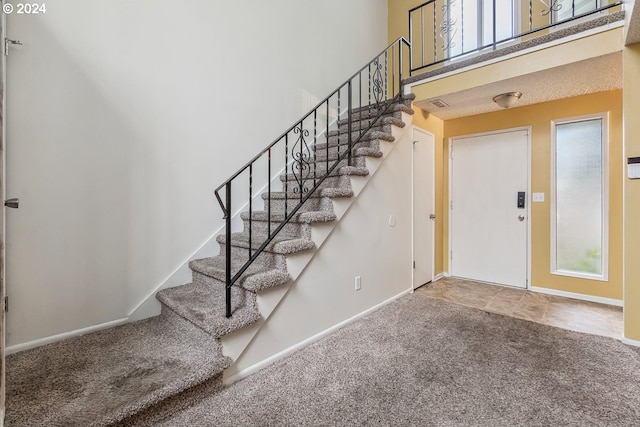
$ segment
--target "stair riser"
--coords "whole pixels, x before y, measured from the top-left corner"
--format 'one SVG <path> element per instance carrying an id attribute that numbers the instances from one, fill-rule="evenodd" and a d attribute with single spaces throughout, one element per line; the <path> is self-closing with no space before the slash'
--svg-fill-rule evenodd
<path id="1" fill-rule="evenodd" d="M 332 211 L 331 201 L 325 198 L 310 198 L 297 212 L 304 212 L 325 210 Z M 285 207 L 285 199 L 271 199 L 271 213 L 284 213 Z M 299 205 L 299 199 L 290 199 L 286 201 L 287 212 L 289 212 Z M 264 202 L 264 210 L 267 211 L 267 199 Z"/>
<path id="2" fill-rule="evenodd" d="M 379 113 L 379 111 L 370 111 L 372 112 L 354 113 L 352 119 L 352 126 L 357 126 L 357 122 L 361 120 L 363 121 L 363 125 L 364 127 L 364 122 L 369 123 L 369 121 L 375 119 Z M 402 118 L 402 111 L 393 111 L 382 114 L 381 118 L 389 117 L 393 117 L 398 119 Z M 338 127 L 348 125 L 348 119 L 342 119 L 338 121 Z"/>
<path id="3" fill-rule="evenodd" d="M 352 166 L 359 167 L 366 167 L 366 162 L 364 158 L 365 157 L 352 155 Z M 329 151 L 329 158 L 328 156 L 329 163 L 329 167 L 333 166 L 332 165 L 338 158 L 337 150 L 334 152 Z M 327 157 L 326 153 L 320 152 L 317 153 L 318 159 L 317 157 L 317 162 L 320 163 L 326 162 Z M 340 166 L 344 165 L 344 166 L 348 165 L 348 159 L 345 159 L 340 162 Z M 341 151 L 340 156 L 344 155 L 344 151 Z"/>
<path id="4" fill-rule="evenodd" d="M 279 233 L 279 235 L 284 235 L 289 236 L 293 238 L 300 238 L 302 231 L 302 224 L 298 223 L 287 223 L 284 227 Z M 269 232 L 268 227 L 268 222 L 266 221 L 253 219 L 251 224 L 252 232 L 254 233 L 258 233 L 261 235 L 265 235 Z M 281 223 L 277 221 L 271 221 L 271 232 L 275 231 L 275 230 Z M 249 219 L 243 220 L 244 224 L 244 229 L 247 233 L 249 230 Z"/>
<path id="5" fill-rule="evenodd" d="M 378 139 L 371 140 L 361 141 L 357 144 L 354 144 L 352 149 L 361 148 L 372 148 L 376 150 L 379 150 L 380 143 L 379 145 L 380 140 Z M 336 146 L 330 146 L 328 151 L 330 158 L 334 155 L 336 159 L 339 154 L 343 154 L 348 148 L 347 143 Z M 316 153 L 316 158 L 318 162 L 322 162 L 327 156 L 327 150 L 323 149 Z"/>
<path id="6" fill-rule="evenodd" d="M 365 139 L 374 132 L 378 132 L 391 133 L 391 124 L 377 124 L 367 131 L 365 132 L 369 125 L 368 121 L 363 121 L 361 129 L 359 126 L 360 121 L 352 125 L 352 139 L 356 139 L 360 135 L 364 133 L 363 139 Z M 341 135 L 341 139 L 347 139 L 348 131 L 348 125 L 344 125 L 340 127 L 339 132 L 335 131 L 331 131 L 329 134 L 329 140 L 332 141 L 337 135 Z M 318 147 L 322 144 L 317 144 Z"/>
<path id="7" fill-rule="evenodd" d="M 225 280 L 224 278 L 211 277 L 196 271 L 193 271 L 193 285 L 199 285 L 212 286 L 217 288 L 224 293 L 225 288 L 224 284 Z M 236 286 L 234 292 L 233 305 L 243 305 L 247 301 L 255 300 L 255 294 L 244 289 L 240 286 Z"/>
<path id="8" fill-rule="evenodd" d="M 255 261 L 256 265 L 272 268 L 284 268 L 286 264 L 284 255 L 278 254 L 271 252 L 264 251 L 259 254 Z M 249 259 L 249 253 L 248 248 L 239 247 L 232 244 L 231 249 L 232 258 L 237 261 L 244 263 Z M 223 242 L 219 244 L 220 250 L 220 255 L 225 256 L 226 246 Z M 254 243 L 254 253 L 256 247 Z"/>
<path id="9" fill-rule="evenodd" d="M 331 173 L 327 179 L 332 178 L 338 178 L 342 176 L 350 176 L 346 172 L 340 173 L 340 169 L 336 168 Z M 316 176 L 320 177 L 325 174 L 325 164 L 319 162 L 316 167 Z M 293 174 L 289 173 L 286 177 L 289 181 L 295 181 Z M 285 174 L 280 176 L 281 181 L 285 181 Z M 362 175 L 357 173 L 353 175 Z M 320 165 L 322 168 L 321 170 Z"/>
<path id="10" fill-rule="evenodd" d="M 367 119 L 352 121 L 352 131 L 356 131 L 360 132 L 362 130 L 366 130 L 372 123 L 373 118 Z M 384 126 L 389 126 L 389 124 L 384 124 L 379 121 L 371 127 L 370 131 L 382 130 Z M 342 134 L 348 132 L 348 123 L 344 123 L 338 127 L 339 133 Z M 334 130 L 329 132 L 329 136 L 336 134 L 336 130 Z"/>
<path id="11" fill-rule="evenodd" d="M 330 176 L 320 183 L 319 189 L 330 188 L 351 188 L 351 178 L 347 175 L 340 175 L 336 176 Z M 288 178 L 287 185 L 289 192 L 295 189 L 299 191 L 300 185 L 298 182 L 294 180 L 292 176 L 281 176 L 282 179 Z M 313 177 L 307 179 L 302 183 L 302 187 L 304 194 L 311 190 L 318 182 L 314 182 Z M 283 191 L 284 189 L 284 182 L 283 184 Z"/>

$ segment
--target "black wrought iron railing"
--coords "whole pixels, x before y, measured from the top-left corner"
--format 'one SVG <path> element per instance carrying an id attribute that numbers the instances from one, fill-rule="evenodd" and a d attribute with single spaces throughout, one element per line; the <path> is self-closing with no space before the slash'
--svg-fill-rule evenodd
<path id="1" fill-rule="evenodd" d="M 402 36 L 376 56 L 246 164 L 215 190 L 215 195 L 223 211 L 225 222 L 225 251 L 226 317 L 232 317 L 231 288 L 300 210 L 303 205 L 339 165 L 353 165 L 353 151 L 365 135 L 392 104 L 402 98 L 403 66 L 406 71 L 410 66 L 405 62 L 409 55 L 410 43 Z M 244 245 L 248 248 L 241 262 L 237 262 L 237 248 L 232 250 L 232 221 L 235 210 L 248 210 L 243 235 Z M 254 213 L 260 210 L 266 213 L 266 227 L 255 227 Z M 283 175 L 282 189 L 277 200 L 272 190 L 280 180 Z M 263 198 L 264 209 L 255 209 L 254 204 L 257 197 Z M 365 121 L 359 119 L 354 126 L 353 112 L 369 118 Z M 232 254 L 236 260 L 232 263 Z"/>
<path id="2" fill-rule="evenodd" d="M 495 50 L 501 44 L 517 40 L 523 40 L 530 36 L 536 36 L 559 25 L 585 18 L 592 15 L 606 13 L 622 6 L 623 1 L 591 0 L 452 0 L 430 0 L 409 10 L 409 40 L 412 47 L 410 57 L 410 74 L 423 69 L 474 53 L 491 49 Z"/>

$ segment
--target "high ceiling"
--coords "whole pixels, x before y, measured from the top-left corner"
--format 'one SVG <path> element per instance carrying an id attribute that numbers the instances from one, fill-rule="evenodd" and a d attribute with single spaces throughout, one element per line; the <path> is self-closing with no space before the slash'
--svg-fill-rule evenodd
<path id="1" fill-rule="evenodd" d="M 470 89 L 451 93 L 435 98 L 416 100 L 417 106 L 435 116 L 444 120 L 501 110 L 492 100 L 494 96 L 502 93 L 514 91 L 522 92 L 522 96 L 516 105 L 512 108 L 586 94 L 622 88 L 622 52 L 617 52 L 602 56 L 532 73 Z M 441 100 L 449 106 L 439 107 L 431 103 L 439 104 Z"/>

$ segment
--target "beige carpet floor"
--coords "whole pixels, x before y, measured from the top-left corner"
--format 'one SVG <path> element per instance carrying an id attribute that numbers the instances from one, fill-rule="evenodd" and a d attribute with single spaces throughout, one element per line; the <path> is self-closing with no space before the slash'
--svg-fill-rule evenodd
<path id="1" fill-rule="evenodd" d="M 196 396 L 187 410 L 177 410 L 162 422 L 149 418 L 150 424 L 166 426 L 334 426 L 375 425 L 424 426 L 640 426 L 640 350 L 610 338 L 578 333 L 454 304 L 416 293 L 404 297 L 361 319 L 283 360 L 215 394 Z"/>

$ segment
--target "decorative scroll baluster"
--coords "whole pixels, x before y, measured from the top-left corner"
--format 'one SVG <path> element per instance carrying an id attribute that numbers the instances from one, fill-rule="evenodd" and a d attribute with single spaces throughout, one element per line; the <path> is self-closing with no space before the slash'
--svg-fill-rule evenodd
<path id="1" fill-rule="evenodd" d="M 541 11 L 541 16 L 546 16 L 553 12 L 557 12 L 561 10 L 563 6 L 564 5 L 560 4 L 560 0 L 551 0 L 548 4 L 547 2 L 543 0 L 539 0 L 540 2 L 544 4 L 546 8 Z"/>
<path id="2" fill-rule="evenodd" d="M 457 19 L 452 18 L 450 12 L 452 7 L 455 6 L 457 0 L 451 0 L 444 3 L 441 8 L 443 15 L 442 20 L 440 24 L 440 36 L 443 40 L 442 50 L 447 51 L 456 46 L 453 40 L 453 38 L 457 32 L 456 23 L 457 25 Z"/>
<path id="3" fill-rule="evenodd" d="M 311 152 L 305 138 L 309 137 L 309 130 L 303 128 L 303 124 L 301 121 L 298 127 L 295 127 L 293 131 L 296 135 L 299 135 L 292 149 L 292 154 L 293 162 L 292 171 L 299 187 L 294 187 L 293 192 L 300 195 L 300 199 L 309 190 L 303 186 L 310 175 L 311 167 Z"/>
<path id="4" fill-rule="evenodd" d="M 383 83 L 384 83 L 382 76 L 382 65 L 379 59 L 380 58 L 376 58 L 373 64 L 374 68 L 373 81 L 373 90 L 374 98 L 377 104 L 381 103 L 384 98 L 384 87 Z"/>

